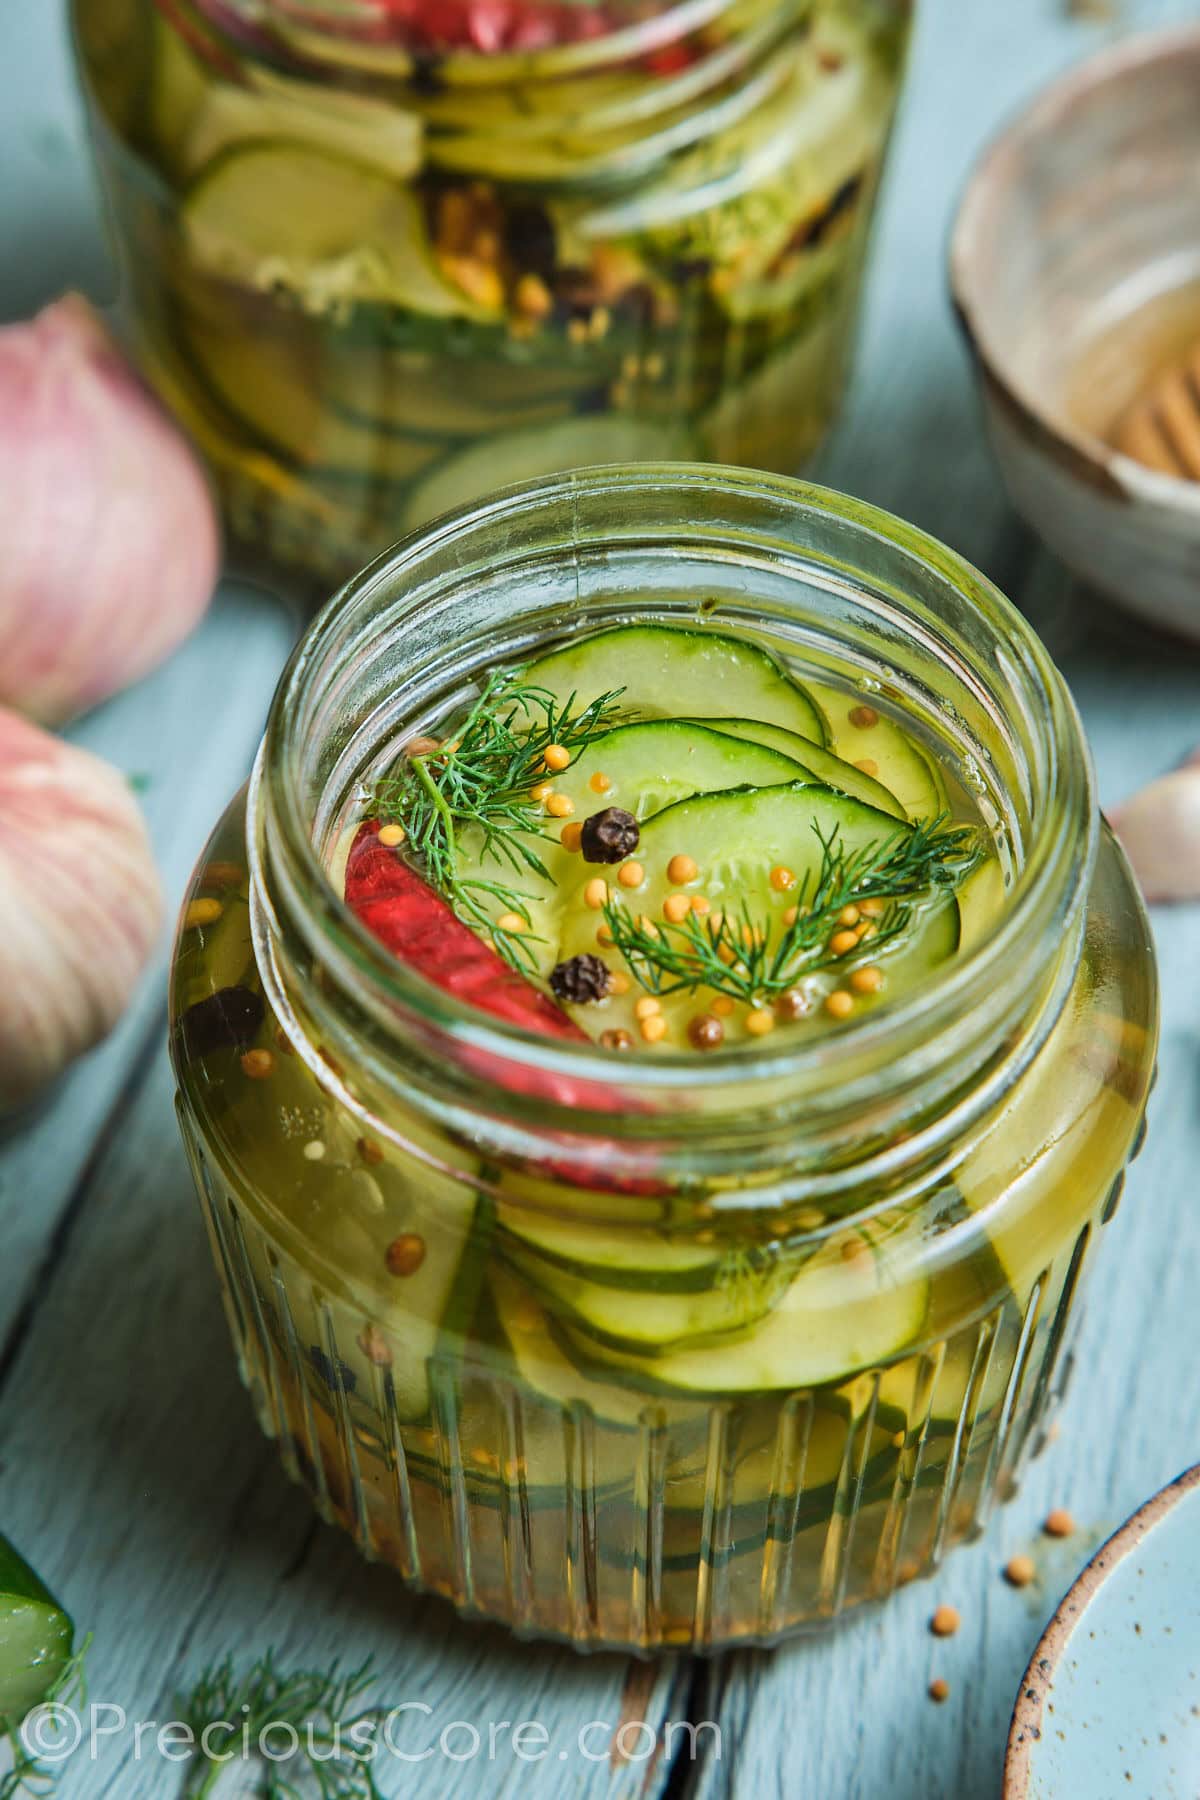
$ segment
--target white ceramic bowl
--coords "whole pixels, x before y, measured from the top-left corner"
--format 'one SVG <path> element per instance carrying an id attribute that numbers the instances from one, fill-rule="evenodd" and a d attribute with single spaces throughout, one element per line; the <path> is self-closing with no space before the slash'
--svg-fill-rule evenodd
<path id="1" fill-rule="evenodd" d="M 1200 24 L 1127 40 L 1073 70 L 1043 93 L 986 151 L 970 179 L 951 238 L 952 295 L 978 369 L 992 442 L 1013 503 L 1070 567 L 1121 606 L 1174 630 L 1200 639 L 1200 485 L 1152 471 L 1108 446 L 1101 433 L 1112 426 L 1146 379 L 1132 360 L 1099 358 L 1080 382 L 1081 359 L 1110 326 L 1162 295 L 1200 283 Z M 1200 336 L 1200 288 L 1197 284 L 1196 336 Z"/>
<path id="2" fill-rule="evenodd" d="M 1054 1615 L 1028 1666 L 1015 1704 L 1006 1757 L 1003 1800 L 1193 1800 L 1200 1791 L 1200 1464 L 1153 1497 L 1093 1557 Z"/>

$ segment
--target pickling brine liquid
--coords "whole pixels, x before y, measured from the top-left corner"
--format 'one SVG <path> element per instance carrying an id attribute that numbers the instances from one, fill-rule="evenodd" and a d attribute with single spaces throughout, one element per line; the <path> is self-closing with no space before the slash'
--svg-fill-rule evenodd
<path id="1" fill-rule="evenodd" d="M 891 1592 L 979 1530 L 995 1499 L 1007 1495 L 1068 1371 L 1066 1337 L 1092 1240 L 1116 1208 L 1125 1166 L 1138 1141 L 1154 1054 L 1157 1010 L 1144 916 L 1121 855 L 1106 835 L 1095 875 L 1073 986 L 1033 1063 L 994 1071 L 996 1100 L 949 1157 L 891 1190 L 841 1183 L 823 1204 L 746 1205 L 772 1172 L 748 1169 L 745 1183 L 606 1185 L 564 1154 L 529 1163 L 478 1160 L 466 1135 L 392 1112 L 371 1132 L 350 1105 L 370 1084 L 270 1006 L 252 945 L 242 803 L 217 828 L 188 895 L 173 968 L 172 1026 L 181 1114 L 246 1381 L 290 1473 L 365 1551 L 464 1609 L 585 1646 L 696 1647 L 775 1638 Z M 904 788 L 903 815 L 931 806 L 978 831 L 988 853 L 957 896 L 961 946 L 983 937 L 1001 914 L 1013 868 L 997 810 L 928 720 L 907 719 L 886 696 L 824 669 L 813 683 L 830 783 L 839 763 L 885 789 Z M 333 881 L 353 806 L 321 838 Z M 886 1138 L 898 1143 L 926 1121 L 887 1119 Z M 786 1027 L 797 1035 L 830 1027 L 819 1011 Z M 880 1148 L 868 1107 L 862 1153 Z"/>
<path id="2" fill-rule="evenodd" d="M 413 527 L 498 485 L 595 463 L 702 458 L 796 472 L 825 432 L 842 387 L 872 205 L 899 83 L 909 22 L 907 0 L 727 0 L 701 8 L 632 6 L 622 0 L 565 10 L 596 21 L 587 41 L 523 53 L 417 52 L 341 32 L 328 15 L 307 23 L 305 7 L 222 0 L 74 0 L 78 42 L 123 272 L 125 325 L 142 367 L 208 456 L 239 542 L 328 586 Z"/>

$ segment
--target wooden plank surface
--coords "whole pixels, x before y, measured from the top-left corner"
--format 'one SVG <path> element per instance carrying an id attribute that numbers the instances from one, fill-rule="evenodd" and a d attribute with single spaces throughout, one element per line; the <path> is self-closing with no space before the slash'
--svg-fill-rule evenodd
<path id="1" fill-rule="evenodd" d="M 140 1718 L 167 1719 L 173 1687 L 214 1653 L 278 1648 L 285 1662 L 378 1654 L 390 1696 L 422 1705 L 402 1746 L 416 1753 L 453 1719 L 472 1723 L 485 1740 L 480 1756 L 390 1766 L 385 1788 L 423 1797 L 681 1794 L 704 1800 L 805 1796 L 805 1800 L 967 1800 L 995 1794 L 1011 1697 L 1042 1622 L 1096 1538 L 1200 1452 L 1200 1396 L 1189 1377 L 1199 1271 L 1196 969 L 1200 967 L 1200 919 L 1192 908 L 1157 920 L 1167 1005 L 1162 1067 L 1149 1142 L 1099 1260 L 1060 1437 L 983 1543 L 953 1557 L 941 1576 L 839 1632 L 773 1653 L 650 1666 L 517 1644 L 503 1633 L 459 1625 L 443 1605 L 408 1595 L 389 1574 L 367 1568 L 284 1481 L 239 1389 L 173 1120 L 162 1038 L 162 958 L 121 1031 L 0 1148 L 0 1519 L 96 1634 L 92 1696 Z M 1116 799 L 1200 741 L 1200 657 L 1142 634 L 1075 589 L 1015 524 L 1000 493 L 943 293 L 944 234 L 968 158 L 994 125 L 1045 77 L 1128 23 L 1195 16 L 1184 0 L 1147 0 L 1108 25 L 1071 18 L 1061 0 L 924 0 L 912 84 L 892 168 L 853 403 L 822 470 L 829 480 L 906 514 L 967 553 L 1024 603 L 1070 677 L 1094 743 L 1103 798 Z M 247 766 L 293 622 L 265 596 L 229 587 L 202 632 L 169 668 L 80 727 L 79 738 L 149 780 L 144 799 L 172 896 L 177 896 L 202 838 Z M 71 281 L 104 295 L 106 274 L 57 9 L 0 8 L 0 318 L 17 316 Z M 161 1800 L 175 1791 L 169 1770 L 121 1736 L 95 1764 L 72 1758 L 62 1781 L 63 1800 Z M 690 1712 L 720 1725 L 699 1758 L 610 1759 L 607 1743 L 622 1718 L 645 1716 L 654 1730 Z M 1064 1546 L 1037 1545 L 1040 1583 L 1018 1596 L 997 1577 L 1006 1555 L 1029 1544 L 1048 1505 L 1069 1504 L 1086 1529 Z M 486 1752 L 489 1724 L 540 1720 L 551 1738 L 543 1761 Z M 939 1598 L 960 1606 L 964 1627 L 953 1641 L 936 1645 L 924 1623 Z M 950 1703 L 936 1709 L 923 1695 L 934 1672 L 952 1682 Z"/>

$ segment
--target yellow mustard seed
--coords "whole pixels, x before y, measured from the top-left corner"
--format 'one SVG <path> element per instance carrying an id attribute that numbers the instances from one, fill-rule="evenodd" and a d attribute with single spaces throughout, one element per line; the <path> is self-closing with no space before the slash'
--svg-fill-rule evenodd
<path id="1" fill-rule="evenodd" d="M 403 844 L 406 838 L 406 833 L 403 827 L 394 823 L 383 826 L 378 835 L 380 845 L 390 848 L 395 848 Z"/>
<path id="2" fill-rule="evenodd" d="M 427 756 L 441 748 L 440 741 L 430 736 L 418 736 L 411 740 L 405 747 L 405 753 L 410 759 Z"/>
<path id="3" fill-rule="evenodd" d="M 547 812 L 554 818 L 564 818 L 575 812 L 574 803 L 569 796 L 559 793 L 552 793 L 545 803 Z"/>
<path id="4" fill-rule="evenodd" d="M 691 856 L 684 854 L 675 854 L 670 860 L 667 866 L 668 880 L 675 885 L 684 885 L 696 879 L 699 871 L 697 863 Z"/>
<path id="5" fill-rule="evenodd" d="M 1059 1507 L 1052 1510 L 1043 1522 L 1043 1532 L 1048 1536 L 1061 1538 L 1071 1536 L 1076 1528 L 1073 1516 L 1067 1509 Z"/>
<path id="6" fill-rule="evenodd" d="M 870 994 L 879 992 L 883 986 L 884 978 L 881 970 L 873 965 L 868 965 L 854 971 L 850 977 L 850 986 L 858 994 Z"/>
<path id="7" fill-rule="evenodd" d="M 245 878 L 245 870 L 240 864 L 230 861 L 214 861 L 205 866 L 202 879 L 205 886 L 213 886 L 225 888 L 240 886 Z"/>
<path id="8" fill-rule="evenodd" d="M 879 773 L 879 765 L 874 759 L 864 758 L 856 761 L 854 765 L 858 770 L 871 779 L 877 778 Z"/>
<path id="9" fill-rule="evenodd" d="M 1036 1577 L 1036 1566 L 1032 1558 L 1026 1554 L 1018 1554 L 1010 1558 L 1003 1571 L 1006 1580 L 1014 1587 L 1024 1587 L 1030 1585 Z"/>
<path id="10" fill-rule="evenodd" d="M 644 1020 L 661 1012 L 661 1001 L 655 996 L 645 996 L 638 999 L 634 1007 L 635 1016 L 640 1020 Z"/>
<path id="11" fill-rule="evenodd" d="M 553 297 L 546 283 L 536 274 L 528 271 L 519 278 L 514 291 L 514 303 L 518 311 L 530 319 L 544 319 L 553 309 Z"/>
<path id="12" fill-rule="evenodd" d="M 667 1021 L 659 1014 L 654 1014 L 642 1020 L 639 1028 L 642 1038 L 648 1043 L 653 1043 L 661 1041 L 667 1033 Z"/>
<path id="13" fill-rule="evenodd" d="M 930 1629 L 933 1634 L 940 1637 L 948 1637 L 954 1635 L 960 1627 L 961 1619 L 959 1612 L 953 1605 L 942 1603 L 937 1606 L 930 1619 Z"/>
<path id="14" fill-rule="evenodd" d="M 611 996 L 622 996 L 630 992 L 631 982 L 629 976 L 619 969 L 611 972 L 609 978 L 608 991 Z"/>
<path id="15" fill-rule="evenodd" d="M 521 934 L 529 929 L 525 920 L 519 915 L 514 912 L 504 912 L 496 919 L 496 929 L 502 932 L 513 934 Z"/>
<path id="16" fill-rule="evenodd" d="M 553 784 L 550 780 L 544 780 L 534 785 L 529 791 L 530 800 L 540 803 L 544 802 L 550 798 L 554 791 Z"/>
<path id="17" fill-rule="evenodd" d="M 256 1080 L 267 1079 L 272 1073 L 275 1066 L 275 1059 L 271 1051 L 264 1048 L 255 1048 L 244 1053 L 240 1060 L 241 1068 L 248 1078 Z"/>
<path id="18" fill-rule="evenodd" d="M 868 919 L 876 919 L 882 916 L 885 910 L 885 903 L 878 899 L 867 899 L 859 903 L 859 912 Z"/>
<path id="19" fill-rule="evenodd" d="M 851 950 L 857 947 L 858 941 L 857 933 L 851 930 L 840 930 L 833 934 L 829 941 L 829 950 L 836 956 L 845 955 Z"/>
<path id="20" fill-rule="evenodd" d="M 663 904 L 663 913 L 665 918 L 672 923 L 680 923 L 691 913 L 691 901 L 690 896 L 683 894 L 674 894 L 667 897 Z"/>
<path id="21" fill-rule="evenodd" d="M 735 1010 L 735 1002 L 729 995 L 718 994 L 712 1001 L 710 1010 L 719 1017 L 729 1017 Z"/>
<path id="22" fill-rule="evenodd" d="M 949 1696 L 950 1690 L 948 1681 L 940 1676 L 930 1680 L 928 1691 L 930 1699 L 938 1704 L 944 1703 Z"/>
<path id="23" fill-rule="evenodd" d="M 223 904 L 214 898 L 198 898 L 190 902 L 185 912 L 185 923 L 187 927 L 201 927 L 215 923 L 223 914 Z"/>
<path id="24" fill-rule="evenodd" d="M 848 716 L 851 724 L 859 729 L 869 729 L 875 726 L 879 720 L 879 713 L 872 707 L 865 704 L 859 704 L 851 709 Z"/>
<path id="25" fill-rule="evenodd" d="M 608 887 L 602 878 L 597 877 L 588 881 L 583 892 L 584 901 L 587 907 L 593 910 L 602 910 L 608 899 Z"/>
<path id="26" fill-rule="evenodd" d="M 661 935 L 655 921 L 645 914 L 639 914 L 636 922 L 645 935 L 653 939 L 658 939 Z"/>
<path id="27" fill-rule="evenodd" d="M 623 863 L 618 873 L 618 880 L 623 887 L 634 888 L 640 886 L 645 878 L 645 872 L 643 867 L 637 860 Z"/>
<path id="28" fill-rule="evenodd" d="M 856 926 L 859 922 L 860 916 L 858 907 L 852 904 L 843 908 L 838 916 L 838 921 L 843 927 Z"/>
<path id="29" fill-rule="evenodd" d="M 782 916 L 782 920 L 785 928 L 789 928 L 796 923 L 799 916 L 799 908 L 792 906 L 785 910 Z"/>
<path id="30" fill-rule="evenodd" d="M 547 769 L 553 772 L 560 772 L 568 767 L 571 761 L 571 753 L 565 746 L 558 744 L 550 744 L 543 754 L 543 761 Z"/>
<path id="31" fill-rule="evenodd" d="M 843 1020 L 849 1017 L 853 1009 L 853 996 L 844 990 L 837 989 L 827 995 L 824 1002 L 824 1008 L 827 1014 L 833 1018 Z"/>
<path id="32" fill-rule="evenodd" d="M 589 787 L 595 792 L 599 794 L 606 792 L 612 787 L 611 779 L 601 771 L 595 771 L 589 779 Z"/>
<path id="33" fill-rule="evenodd" d="M 748 1013 L 744 1021 L 746 1029 L 753 1036 L 764 1036 L 768 1034 L 774 1029 L 776 1022 L 774 1013 L 766 1008 L 756 1008 Z"/>
<path id="34" fill-rule="evenodd" d="M 603 924 L 597 928 L 596 936 L 596 940 L 598 944 L 604 947 L 611 947 L 614 941 L 613 935 L 607 924 Z"/>
<path id="35" fill-rule="evenodd" d="M 777 865 L 771 869 L 769 877 L 771 886 L 778 892 L 785 892 L 795 887 L 797 879 L 795 872 L 791 869 L 784 865 Z"/>
<path id="36" fill-rule="evenodd" d="M 696 893 L 691 896 L 691 910 L 698 915 L 708 914 L 710 910 L 710 902 L 704 894 Z"/>
<path id="37" fill-rule="evenodd" d="M 578 821 L 565 825 L 560 834 L 560 841 L 564 849 L 571 853 L 577 853 L 581 850 L 582 826 Z"/>

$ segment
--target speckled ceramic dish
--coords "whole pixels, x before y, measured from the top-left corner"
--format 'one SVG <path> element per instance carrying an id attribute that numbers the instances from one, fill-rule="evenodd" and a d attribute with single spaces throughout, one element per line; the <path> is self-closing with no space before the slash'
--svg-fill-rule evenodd
<path id="1" fill-rule="evenodd" d="M 1200 1791 L 1200 1468 L 1198 1464 L 1150 1500 L 1096 1554 L 1061 1604 L 1034 1653 L 1015 1703 L 1005 1768 L 1004 1800 L 1195 1800 Z"/>
<path id="2" fill-rule="evenodd" d="M 1120 453 L 1107 442 L 1129 404 L 1200 335 L 1200 24 L 1128 40 L 1083 64 L 1051 87 L 992 144 L 973 173 L 956 222 L 951 245 L 951 290 L 979 372 L 992 440 L 1013 502 L 1073 570 L 1121 605 L 1174 630 L 1200 638 L 1200 483 L 1158 473 Z"/>

